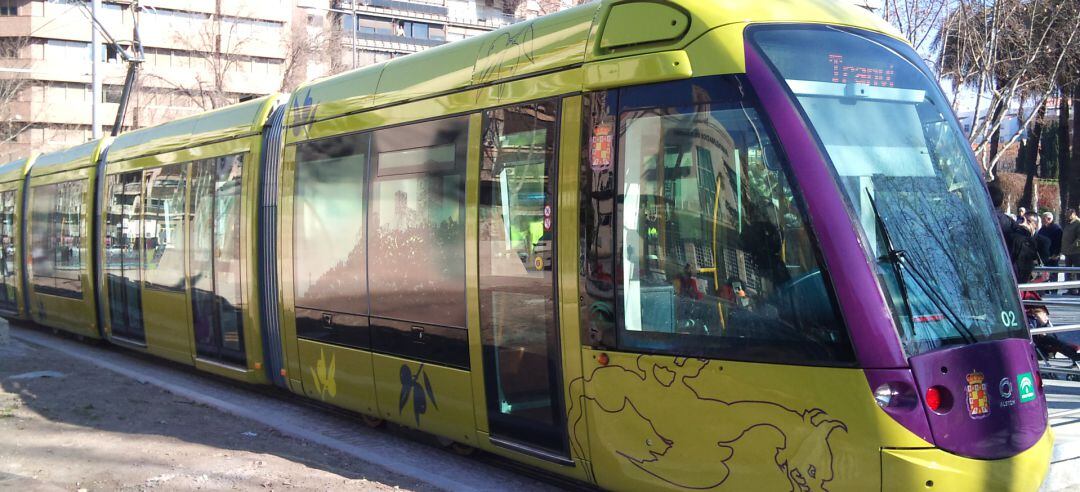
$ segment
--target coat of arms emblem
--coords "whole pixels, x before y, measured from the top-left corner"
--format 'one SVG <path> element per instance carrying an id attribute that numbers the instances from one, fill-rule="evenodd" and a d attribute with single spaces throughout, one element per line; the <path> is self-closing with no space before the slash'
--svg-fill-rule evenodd
<path id="1" fill-rule="evenodd" d="M 966 379 L 967 383 L 966 394 L 969 414 L 974 418 L 981 418 L 989 415 L 990 409 L 984 375 L 977 371 L 967 374 Z"/>

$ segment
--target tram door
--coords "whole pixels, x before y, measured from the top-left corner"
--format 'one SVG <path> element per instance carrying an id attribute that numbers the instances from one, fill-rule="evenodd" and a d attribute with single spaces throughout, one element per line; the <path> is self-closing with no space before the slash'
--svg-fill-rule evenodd
<path id="1" fill-rule="evenodd" d="M 528 453 L 563 459 L 567 454 L 565 414 L 563 408 L 554 275 L 556 181 L 554 176 L 558 120 L 556 100 L 491 110 L 484 113 L 482 166 L 480 180 L 479 237 L 479 279 L 481 330 L 488 423 L 493 443 Z"/>
<path id="2" fill-rule="evenodd" d="M 143 206 L 142 177 L 141 170 L 107 176 L 106 189 L 109 204 L 106 215 L 105 238 L 105 274 L 108 294 L 111 335 L 141 343 L 145 340 L 142 314 L 141 279 L 141 261 L 143 242 L 140 219 Z"/>
<path id="3" fill-rule="evenodd" d="M 193 162 L 192 170 L 190 255 L 192 316 L 197 357 L 241 365 L 246 363 L 242 325 L 240 225 L 242 170 L 243 157 L 239 154 Z"/>

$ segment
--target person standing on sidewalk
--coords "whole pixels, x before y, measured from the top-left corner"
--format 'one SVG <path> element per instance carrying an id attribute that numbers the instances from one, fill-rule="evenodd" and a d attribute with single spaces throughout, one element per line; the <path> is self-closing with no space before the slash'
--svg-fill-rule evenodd
<path id="1" fill-rule="evenodd" d="M 1066 211 L 1066 217 L 1067 221 L 1062 228 L 1062 246 L 1061 252 L 1065 257 L 1066 267 L 1080 267 L 1080 219 L 1075 208 L 1071 208 Z M 1069 289 L 1069 293 L 1073 295 L 1080 295 L 1080 289 Z M 1066 276 L 1067 280 L 1077 280 L 1077 275 L 1071 274 Z"/>
<path id="2" fill-rule="evenodd" d="M 1046 261 L 1046 266 L 1058 266 L 1062 247 L 1062 238 L 1063 232 L 1061 226 L 1056 223 L 1053 213 L 1049 212 L 1044 212 L 1041 217 L 1043 226 L 1039 231 L 1038 234 L 1047 238 L 1050 242 L 1050 258 Z"/>

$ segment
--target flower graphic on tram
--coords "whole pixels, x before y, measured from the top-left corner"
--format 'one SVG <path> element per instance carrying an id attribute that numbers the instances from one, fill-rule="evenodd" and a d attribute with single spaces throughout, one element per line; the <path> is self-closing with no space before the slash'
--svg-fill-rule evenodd
<path id="1" fill-rule="evenodd" d="M 438 407 L 434 392 L 430 381 L 427 375 L 424 371 L 424 365 L 420 364 L 414 376 L 407 364 L 403 364 L 400 369 L 400 379 L 402 384 L 399 402 L 399 415 L 402 413 L 411 395 L 412 398 L 414 414 L 418 428 L 420 425 L 420 417 L 427 411 L 427 403 L 429 400 L 437 411 Z M 421 378 L 423 382 L 422 387 L 419 381 Z"/>
<path id="2" fill-rule="evenodd" d="M 332 352 L 329 364 L 327 364 L 324 350 L 320 349 L 320 357 L 317 361 L 315 367 L 310 369 L 316 391 L 320 399 L 325 400 L 327 395 L 334 398 L 336 395 L 336 383 L 335 379 L 336 365 L 336 358 Z"/>
<path id="3" fill-rule="evenodd" d="M 571 382 L 568 422 L 571 427 L 571 444 L 577 453 L 583 453 L 584 409 L 609 414 L 603 419 L 614 423 L 620 432 L 605 434 L 605 447 L 646 474 L 673 486 L 690 489 L 739 488 L 746 485 L 733 483 L 741 473 L 755 480 L 761 478 L 762 468 L 753 464 L 755 470 L 740 470 L 739 463 L 760 463 L 760 458 L 772 460 L 779 480 L 787 482 L 793 492 L 827 491 L 827 484 L 834 479 L 834 458 L 829 439 L 834 431 L 848 431 L 846 424 L 830 417 L 824 410 L 816 408 L 799 411 L 774 402 L 751 400 L 724 400 L 703 396 L 699 389 L 708 385 L 703 371 L 711 367 L 714 373 L 722 370 L 706 360 L 683 358 L 662 358 L 643 355 L 636 357 L 634 366 L 609 365 L 596 368 L 588 377 Z M 593 470 L 586 469 L 589 478 L 595 482 Z M 685 418 L 671 418 L 673 410 Z"/>

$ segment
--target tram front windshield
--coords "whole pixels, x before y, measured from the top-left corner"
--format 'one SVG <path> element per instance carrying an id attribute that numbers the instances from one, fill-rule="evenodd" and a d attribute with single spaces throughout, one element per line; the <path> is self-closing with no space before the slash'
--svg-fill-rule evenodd
<path id="1" fill-rule="evenodd" d="M 809 121 L 840 182 L 856 225 L 860 227 L 892 306 L 901 341 L 910 356 L 944 347 L 1027 335 L 1008 259 L 1001 245 L 1001 233 L 993 221 L 985 191 L 966 140 L 955 123 L 949 104 L 909 47 L 887 37 L 851 30 L 823 27 L 757 28 L 750 36 L 786 82 Z"/>

